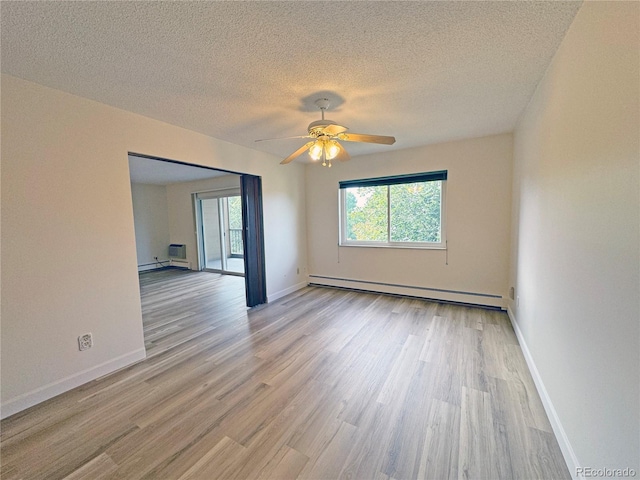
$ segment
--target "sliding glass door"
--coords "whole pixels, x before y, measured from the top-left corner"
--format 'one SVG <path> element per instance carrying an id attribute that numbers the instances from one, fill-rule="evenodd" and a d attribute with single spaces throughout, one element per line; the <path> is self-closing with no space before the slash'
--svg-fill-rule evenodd
<path id="1" fill-rule="evenodd" d="M 196 194 L 196 211 L 199 218 L 200 255 L 201 269 L 224 273 L 239 275 L 244 275 L 244 267 L 242 231 L 242 220 L 241 199 L 239 195 L 207 192 L 203 194 Z"/>

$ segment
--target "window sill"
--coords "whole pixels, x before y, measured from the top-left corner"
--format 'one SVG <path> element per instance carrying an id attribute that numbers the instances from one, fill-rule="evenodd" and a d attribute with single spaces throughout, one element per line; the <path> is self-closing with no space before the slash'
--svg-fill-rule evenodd
<path id="1" fill-rule="evenodd" d="M 445 250 L 447 249 L 446 245 L 442 245 L 440 244 L 436 245 L 420 244 L 416 245 L 396 244 L 380 244 L 348 243 L 339 243 L 338 247 L 354 247 L 375 248 L 398 249 L 405 249 L 428 250 Z"/>

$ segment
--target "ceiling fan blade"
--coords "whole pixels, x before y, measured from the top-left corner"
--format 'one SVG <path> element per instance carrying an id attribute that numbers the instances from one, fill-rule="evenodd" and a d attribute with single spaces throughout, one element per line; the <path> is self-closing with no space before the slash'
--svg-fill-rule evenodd
<path id="1" fill-rule="evenodd" d="M 305 152 L 305 150 L 309 149 L 314 142 L 314 141 L 307 143 L 301 147 L 293 153 L 280 162 L 282 165 L 290 163 L 292 161 L 303 153 Z"/>
<path id="2" fill-rule="evenodd" d="M 342 133 L 348 130 L 348 128 L 340 125 L 335 124 L 331 124 L 324 128 L 322 132 L 327 135 L 332 136 Z"/>
<path id="3" fill-rule="evenodd" d="M 350 160 L 350 156 L 344 147 L 340 144 L 336 142 L 338 144 L 339 150 L 339 151 L 335 158 L 340 161 L 343 162 Z"/>
<path id="4" fill-rule="evenodd" d="M 391 145 L 395 143 L 395 137 L 391 136 L 370 135 L 366 134 L 348 133 L 343 133 L 338 135 L 339 140 L 358 142 L 373 143 Z"/>
<path id="5" fill-rule="evenodd" d="M 255 140 L 255 142 L 259 142 L 277 140 L 291 139 L 304 138 L 313 138 L 308 135 L 303 135 L 305 136 L 301 136 L 281 137 L 277 138 L 261 139 Z"/>

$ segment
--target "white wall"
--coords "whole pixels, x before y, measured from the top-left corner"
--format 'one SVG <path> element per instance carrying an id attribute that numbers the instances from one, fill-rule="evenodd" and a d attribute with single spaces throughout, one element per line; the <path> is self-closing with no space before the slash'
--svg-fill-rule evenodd
<path id="1" fill-rule="evenodd" d="M 512 134 L 498 135 L 388 152 L 381 146 L 380 153 L 358 157 L 348 162 L 337 164 L 330 169 L 316 164 L 308 165 L 306 172 L 309 266 L 312 282 L 471 303 L 504 306 L 504 299 L 420 289 L 388 287 L 368 283 L 348 282 L 317 278 L 313 275 L 346 279 L 493 295 L 502 297 L 507 295 L 510 236 L 512 146 Z M 387 248 L 338 247 L 338 182 L 343 180 L 432 171 L 448 170 L 446 205 L 446 233 L 449 251 Z"/>
<path id="2" fill-rule="evenodd" d="M 510 305 L 521 340 L 572 473 L 579 467 L 639 468 L 639 404 L 639 324 L 640 320 L 639 197 L 639 94 L 640 84 L 638 55 L 640 6 L 637 2 L 585 2 L 581 8 L 521 120 L 515 134 L 515 159 L 511 280 L 521 301 Z"/>
<path id="3" fill-rule="evenodd" d="M 296 288 L 306 279 L 295 274 L 297 267 L 306 268 L 304 166 L 298 165 L 280 166 L 278 158 L 3 74 L 1 91 L 2 115 L 2 335 L 1 344 L 2 416 L 8 415 L 143 357 L 144 353 L 131 192 L 127 153 L 134 152 L 262 176 L 263 184 L 267 289 L 270 299 Z M 87 332 L 94 334 L 94 348 L 81 353 L 77 348 L 77 336 Z"/>
<path id="4" fill-rule="evenodd" d="M 161 264 L 156 262 L 155 257 L 164 262 L 168 262 L 168 246 L 170 242 L 169 229 L 169 223 L 166 186 L 132 183 L 131 186 L 138 270 L 142 271 L 160 267 Z"/>
<path id="5" fill-rule="evenodd" d="M 215 190 L 240 189 L 240 176 L 231 174 L 209 179 L 177 183 L 166 185 L 169 208 L 169 219 L 171 243 L 186 244 L 187 260 L 191 269 L 198 270 L 197 242 L 195 220 L 192 197 L 192 193 L 205 192 Z M 207 249 L 212 255 L 208 260 L 215 260 L 220 258 L 219 239 L 216 248 Z"/>

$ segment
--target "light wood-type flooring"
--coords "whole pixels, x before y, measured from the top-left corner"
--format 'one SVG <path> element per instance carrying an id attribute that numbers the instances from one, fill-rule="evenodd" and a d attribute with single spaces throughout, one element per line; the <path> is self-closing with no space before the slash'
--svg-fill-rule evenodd
<path id="1" fill-rule="evenodd" d="M 251 310 L 245 308 L 243 278 L 207 273 L 168 270 L 140 275 L 147 360 L 92 382 L 4 420 L 1 425 L 1 479 L 313 479 L 570 479 L 569 474 L 508 319 L 503 312 L 326 288 L 306 288 L 266 306 Z"/>

